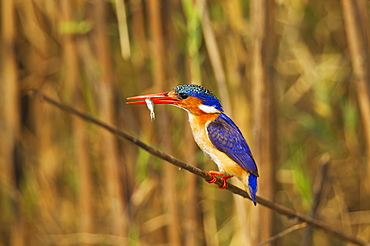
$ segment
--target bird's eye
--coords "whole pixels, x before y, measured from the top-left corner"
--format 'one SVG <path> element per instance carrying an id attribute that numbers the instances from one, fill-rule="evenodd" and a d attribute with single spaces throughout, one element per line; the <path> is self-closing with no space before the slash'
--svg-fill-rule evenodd
<path id="1" fill-rule="evenodd" d="M 179 93 L 178 96 L 178 98 L 182 100 L 186 99 L 189 95 L 186 93 Z"/>

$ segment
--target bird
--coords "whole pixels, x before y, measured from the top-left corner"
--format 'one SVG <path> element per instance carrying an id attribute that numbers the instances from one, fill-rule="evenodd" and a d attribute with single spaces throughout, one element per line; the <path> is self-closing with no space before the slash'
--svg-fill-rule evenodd
<path id="1" fill-rule="evenodd" d="M 165 104 L 175 106 L 187 111 L 192 133 L 195 141 L 204 154 L 214 162 L 218 167 L 219 171 L 207 171 L 214 179 L 205 181 L 213 184 L 217 180 L 216 176 L 226 175 L 219 178 L 223 180 L 223 184 L 218 187 L 222 189 L 227 187 L 226 180 L 235 176 L 241 181 L 248 192 L 255 206 L 256 205 L 257 181 L 259 176 L 257 166 L 249 146 L 242 133 L 232 119 L 225 114 L 219 99 L 209 90 L 200 85 L 194 84 L 180 84 L 170 91 L 136 96 L 127 98 L 127 104 L 147 104 L 149 99 L 153 104 Z"/>

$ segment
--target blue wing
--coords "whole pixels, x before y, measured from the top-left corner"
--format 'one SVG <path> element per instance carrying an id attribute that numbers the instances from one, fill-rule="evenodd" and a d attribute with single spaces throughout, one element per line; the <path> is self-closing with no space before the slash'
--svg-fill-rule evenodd
<path id="1" fill-rule="evenodd" d="M 233 160 L 241 166 L 246 170 L 251 173 L 258 177 L 258 170 L 249 147 L 247 143 L 239 129 L 235 124 L 229 117 L 224 114 L 220 114 L 217 119 L 208 124 L 207 129 L 209 138 L 215 147 L 229 156 Z"/>
<path id="2" fill-rule="evenodd" d="M 229 117 L 224 114 L 220 114 L 218 118 L 207 125 L 207 130 L 209 138 L 215 147 L 229 156 L 233 160 L 242 167 L 250 173 L 248 180 L 248 185 L 252 201 L 256 205 L 257 180 L 258 174 L 258 170 L 249 147 L 247 143 L 239 129 L 235 124 Z"/>

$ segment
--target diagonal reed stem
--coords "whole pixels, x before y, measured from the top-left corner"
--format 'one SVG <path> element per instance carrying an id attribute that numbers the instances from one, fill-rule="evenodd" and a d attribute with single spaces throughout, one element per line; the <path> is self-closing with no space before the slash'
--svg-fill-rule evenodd
<path id="1" fill-rule="evenodd" d="M 35 97 L 55 106 L 62 110 L 75 115 L 83 119 L 99 126 L 107 130 L 113 134 L 129 141 L 152 154 L 160 158 L 169 162 L 174 165 L 186 170 L 207 180 L 212 180 L 213 177 L 200 169 L 184 162 L 158 149 L 146 144 L 140 140 L 126 133 L 104 123 L 84 113 L 80 112 L 69 106 L 60 103 L 46 96 L 37 89 L 31 89 L 27 91 L 31 97 Z M 312 226 L 317 227 L 340 238 L 359 245 L 370 246 L 370 243 L 356 237 L 326 223 L 322 221 L 303 214 L 283 206 L 260 197 L 257 197 L 257 203 L 273 210 L 280 214 L 288 216 L 289 218 L 296 219 L 302 222 L 305 222 Z M 226 189 L 233 193 L 249 199 L 250 198 L 247 192 L 229 183 Z M 224 183 L 218 177 L 215 183 L 219 185 Z"/>

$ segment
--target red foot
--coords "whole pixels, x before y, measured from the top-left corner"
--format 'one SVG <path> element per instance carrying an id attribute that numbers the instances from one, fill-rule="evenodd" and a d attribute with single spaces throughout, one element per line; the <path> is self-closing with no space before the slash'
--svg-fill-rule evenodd
<path id="1" fill-rule="evenodd" d="M 219 178 L 223 180 L 223 185 L 219 186 L 220 189 L 225 189 L 227 187 L 227 183 L 226 180 L 234 176 L 231 175 L 227 175 Z"/>
<path id="2" fill-rule="evenodd" d="M 213 183 L 216 182 L 217 179 L 215 175 L 224 175 L 224 173 L 219 171 L 207 171 L 207 173 L 211 175 L 213 178 L 212 180 L 204 180 L 209 183 Z"/>
<path id="3" fill-rule="evenodd" d="M 216 182 L 217 179 L 215 175 L 223 175 L 226 173 L 219 171 L 208 171 L 207 173 L 211 175 L 214 178 L 211 180 L 204 180 L 209 183 L 213 183 Z M 219 188 L 221 189 L 225 189 L 227 186 L 226 180 L 234 176 L 231 175 L 227 175 L 219 178 L 224 181 L 222 185 L 218 185 Z"/>

